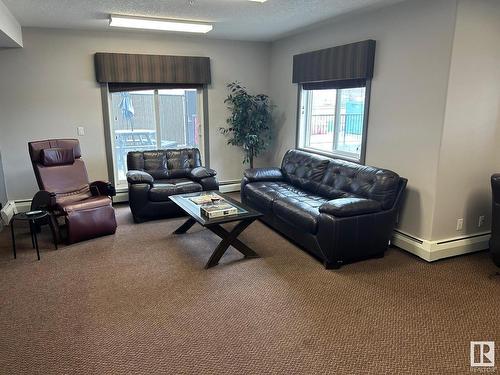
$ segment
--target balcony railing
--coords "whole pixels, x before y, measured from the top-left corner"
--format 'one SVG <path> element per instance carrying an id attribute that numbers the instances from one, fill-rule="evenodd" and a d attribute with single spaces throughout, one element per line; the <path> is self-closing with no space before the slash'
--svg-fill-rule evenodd
<path id="1" fill-rule="evenodd" d="M 339 121 L 339 133 L 341 133 L 345 136 L 354 135 L 359 136 L 362 134 L 363 126 L 363 114 L 341 114 Z M 311 115 L 311 135 L 317 135 L 333 133 L 334 131 L 335 119 L 335 115 Z"/>

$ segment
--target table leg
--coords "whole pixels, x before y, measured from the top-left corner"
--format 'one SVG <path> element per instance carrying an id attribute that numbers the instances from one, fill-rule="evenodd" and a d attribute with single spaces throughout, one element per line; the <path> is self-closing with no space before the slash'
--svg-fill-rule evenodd
<path id="1" fill-rule="evenodd" d="M 182 224 L 179 228 L 174 231 L 174 234 L 183 234 L 187 232 L 196 222 L 197 221 L 192 218 L 189 218 L 187 221 Z"/>
<path id="2" fill-rule="evenodd" d="M 54 245 L 56 250 L 58 249 L 58 244 L 56 232 L 52 218 L 50 216 L 48 220 L 52 235 Z"/>
<path id="3" fill-rule="evenodd" d="M 34 224 L 35 223 L 30 220 L 29 223 L 30 228 L 30 232 L 32 243 L 32 247 L 35 248 L 34 232 L 35 232 Z"/>
<path id="4" fill-rule="evenodd" d="M 207 226 L 211 231 L 223 239 L 222 240 L 212 254 L 205 267 L 207 269 L 217 265 L 220 259 L 231 245 L 232 245 L 246 257 L 260 257 L 255 252 L 236 238 L 256 219 L 249 219 L 243 220 L 236 225 L 230 232 L 224 229 L 222 226 L 218 225 Z"/>
<path id="5" fill-rule="evenodd" d="M 32 237 L 35 245 L 37 255 L 37 259 L 40 260 L 39 248 L 38 243 L 36 230 L 36 226 L 34 221 L 30 221 L 30 229 L 32 233 Z"/>
<path id="6" fill-rule="evenodd" d="M 14 220 L 12 220 L 10 224 L 11 226 L 11 231 L 12 241 L 13 251 L 14 259 L 16 259 L 16 245 L 15 241 L 14 226 Z"/>

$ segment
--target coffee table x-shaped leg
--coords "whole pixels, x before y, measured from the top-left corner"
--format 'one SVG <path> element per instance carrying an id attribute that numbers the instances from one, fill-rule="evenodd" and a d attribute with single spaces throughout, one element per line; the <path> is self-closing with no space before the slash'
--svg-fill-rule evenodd
<path id="1" fill-rule="evenodd" d="M 247 258 L 256 258 L 260 256 L 239 240 L 237 238 L 244 230 L 256 220 L 256 218 L 247 218 L 242 220 L 229 231 L 227 230 L 219 224 L 212 224 L 204 226 L 222 239 L 218 246 L 214 250 L 209 260 L 205 266 L 206 269 L 216 266 L 221 258 L 230 246 L 232 246 Z M 190 218 L 176 230 L 173 234 L 184 234 L 196 223 L 196 219 Z"/>

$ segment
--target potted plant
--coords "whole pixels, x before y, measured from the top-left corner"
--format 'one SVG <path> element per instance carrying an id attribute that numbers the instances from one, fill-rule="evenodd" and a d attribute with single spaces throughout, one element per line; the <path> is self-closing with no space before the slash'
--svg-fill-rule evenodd
<path id="1" fill-rule="evenodd" d="M 254 165 L 254 158 L 266 149 L 271 139 L 272 113 L 273 107 L 268 96 L 263 94 L 252 95 L 248 93 L 247 89 L 238 82 L 232 82 L 227 85 L 230 93 L 224 102 L 230 111 L 230 116 L 227 120 L 228 127 L 219 129 L 225 136 L 229 137 L 227 144 L 237 146 L 242 148 L 244 152 L 244 156 L 243 163 L 249 163 L 252 169 Z"/>

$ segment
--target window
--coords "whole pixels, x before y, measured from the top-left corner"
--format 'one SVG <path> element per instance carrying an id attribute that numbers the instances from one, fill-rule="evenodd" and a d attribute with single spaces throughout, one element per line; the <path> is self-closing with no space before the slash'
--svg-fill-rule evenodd
<path id="1" fill-rule="evenodd" d="M 301 85 L 299 126 L 298 133 L 298 147 L 311 151 L 343 158 L 361 163 L 364 155 L 364 139 L 366 108 L 366 87 L 344 88 L 329 88 L 307 89 Z"/>
<path id="2" fill-rule="evenodd" d="M 126 186 L 127 158 L 127 153 L 131 151 L 150 150 L 164 148 L 187 147 L 198 147 L 203 155 L 203 126 L 201 106 L 201 90 L 193 89 L 161 89 L 155 90 L 117 92 L 111 93 L 111 137 L 113 152 L 113 163 L 115 186 L 120 187 Z"/>

